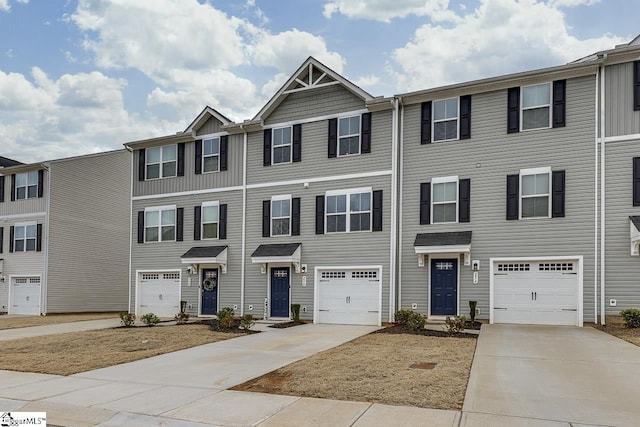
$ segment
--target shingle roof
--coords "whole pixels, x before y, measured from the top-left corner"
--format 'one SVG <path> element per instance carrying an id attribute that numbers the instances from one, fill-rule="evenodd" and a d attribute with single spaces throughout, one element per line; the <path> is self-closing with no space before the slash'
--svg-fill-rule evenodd
<path id="1" fill-rule="evenodd" d="M 463 231 L 461 232 L 447 232 L 427 233 L 417 234 L 415 239 L 414 246 L 435 246 L 458 245 L 467 245 L 471 243 L 472 231 Z"/>
<path id="2" fill-rule="evenodd" d="M 226 246 L 217 246 L 197 247 L 193 247 L 186 252 L 186 253 L 181 256 L 181 258 L 211 258 L 216 257 L 228 247 Z"/>
<path id="3" fill-rule="evenodd" d="M 1 156 L 0 157 L 0 167 L 8 167 L 22 164 L 21 162 L 11 159 Z"/>
<path id="4" fill-rule="evenodd" d="M 288 256 L 292 256 L 301 244 L 302 243 L 288 243 L 284 244 L 264 244 L 259 246 L 253 253 L 250 257 L 265 257 Z"/>
<path id="5" fill-rule="evenodd" d="M 637 229 L 640 231 L 640 216 L 630 216 L 629 218 L 632 222 L 636 228 Z"/>

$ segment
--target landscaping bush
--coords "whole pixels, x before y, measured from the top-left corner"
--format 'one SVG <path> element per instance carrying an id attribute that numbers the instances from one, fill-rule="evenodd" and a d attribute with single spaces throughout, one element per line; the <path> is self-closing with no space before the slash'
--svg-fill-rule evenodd
<path id="1" fill-rule="evenodd" d="M 447 316 L 445 322 L 447 329 L 448 333 L 460 333 L 464 328 L 467 321 L 466 316 L 455 316 L 453 317 Z"/>
<path id="2" fill-rule="evenodd" d="M 396 324 L 403 326 L 407 324 L 409 317 L 413 315 L 415 313 L 411 310 L 399 309 L 394 315 L 394 320 Z"/>
<path id="3" fill-rule="evenodd" d="M 224 329 L 228 329 L 232 326 L 233 322 L 234 314 L 234 310 L 229 307 L 224 307 L 218 311 L 216 315 L 217 315 L 220 328 Z"/>
<path id="4" fill-rule="evenodd" d="M 640 310 L 632 308 L 624 310 L 620 311 L 620 314 L 623 319 L 626 328 L 640 328 Z"/>
<path id="5" fill-rule="evenodd" d="M 122 323 L 125 327 L 132 327 L 134 324 L 136 318 L 135 314 L 126 312 L 122 312 L 118 314 L 120 318 Z"/>
<path id="6" fill-rule="evenodd" d="M 187 313 L 181 312 L 177 314 L 176 314 L 174 318 L 176 322 L 178 325 L 187 323 L 189 319 L 189 314 Z"/>
<path id="7" fill-rule="evenodd" d="M 255 322 L 252 315 L 250 314 L 245 314 L 240 320 L 240 328 L 246 330 L 248 330 L 252 328 L 255 324 Z"/>
<path id="8" fill-rule="evenodd" d="M 409 329 L 414 331 L 423 329 L 426 323 L 426 318 L 422 315 L 411 310 L 405 310 L 401 309 L 396 312 L 394 316 L 395 323 L 400 326 L 405 327 Z"/>
<path id="9" fill-rule="evenodd" d="M 160 319 L 153 313 L 147 313 L 140 317 L 142 321 L 145 325 L 150 326 L 154 326 L 160 322 Z"/>
<path id="10" fill-rule="evenodd" d="M 470 313 L 471 322 L 474 323 L 475 323 L 476 310 L 477 306 L 477 301 L 469 301 Z"/>
<path id="11" fill-rule="evenodd" d="M 293 321 L 299 321 L 300 311 L 300 304 L 291 304 L 291 308 L 292 316 Z"/>

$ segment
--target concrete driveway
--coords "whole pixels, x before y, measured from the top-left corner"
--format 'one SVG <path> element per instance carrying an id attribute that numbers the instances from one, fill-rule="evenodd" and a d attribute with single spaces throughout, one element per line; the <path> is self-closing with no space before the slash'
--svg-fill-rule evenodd
<path id="1" fill-rule="evenodd" d="M 484 325 L 477 346 L 464 404 L 461 425 L 466 427 L 477 426 L 563 426 L 581 424 L 615 426 L 633 426 L 640 424 L 640 405 L 638 400 L 640 380 L 640 348 L 587 326 L 581 328 L 571 327 L 498 325 Z"/>

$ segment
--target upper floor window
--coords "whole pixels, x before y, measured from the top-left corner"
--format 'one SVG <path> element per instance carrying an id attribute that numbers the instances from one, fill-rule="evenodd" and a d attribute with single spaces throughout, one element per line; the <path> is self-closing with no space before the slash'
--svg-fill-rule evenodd
<path id="1" fill-rule="evenodd" d="M 342 232 L 365 231 L 371 231 L 371 189 L 356 189 L 339 192 L 328 192 L 326 195 L 326 233 Z"/>
<path id="2" fill-rule="evenodd" d="M 522 170 L 520 174 L 521 184 L 521 218 L 542 217 L 550 217 L 550 205 L 549 201 L 551 190 L 551 181 L 550 177 L 551 171 L 549 168 Z"/>
<path id="3" fill-rule="evenodd" d="M 433 140 L 438 141 L 449 140 L 458 138 L 458 118 L 459 114 L 458 105 L 458 97 L 433 102 Z"/>
<path id="4" fill-rule="evenodd" d="M 202 206 L 202 218 L 201 222 L 202 232 L 202 239 L 217 239 L 219 234 L 218 232 L 219 224 L 219 206 L 218 202 L 205 202 Z"/>
<path id="5" fill-rule="evenodd" d="M 338 127 L 339 131 L 338 138 L 338 144 L 339 148 L 338 153 L 339 156 L 355 154 L 360 154 L 360 116 L 353 116 L 339 119 Z"/>
<path id="6" fill-rule="evenodd" d="M 144 223 L 145 227 L 145 242 L 168 241 L 176 241 L 176 206 L 167 206 L 163 207 L 149 208 L 145 209 L 145 219 Z"/>
<path id="7" fill-rule="evenodd" d="M 550 83 L 522 87 L 521 116 L 522 130 L 526 130 L 542 128 L 549 128 L 551 119 L 551 87 Z"/>
<path id="8" fill-rule="evenodd" d="M 38 171 L 30 171 L 30 172 L 15 174 L 15 198 L 18 199 L 34 198 L 38 197 Z"/>
<path id="9" fill-rule="evenodd" d="M 458 222 L 458 211 L 457 207 L 458 199 L 458 176 L 453 177 L 434 178 L 432 182 L 432 213 L 433 223 Z"/>
<path id="10" fill-rule="evenodd" d="M 289 127 L 277 128 L 273 129 L 273 164 L 283 163 L 287 163 L 291 162 L 292 128 L 290 125 Z"/>
<path id="11" fill-rule="evenodd" d="M 202 168 L 203 172 L 215 172 L 220 170 L 219 166 L 220 160 L 220 138 L 204 139 L 203 142 L 203 166 Z"/>
<path id="12" fill-rule="evenodd" d="M 291 221 L 291 198 L 288 194 L 287 196 L 273 196 L 271 202 L 271 236 L 286 236 L 291 235 L 290 227 Z"/>
<path id="13" fill-rule="evenodd" d="M 156 179 L 160 178 L 173 177 L 177 176 L 177 145 L 169 145 L 167 146 L 150 148 L 146 149 L 145 165 L 146 171 L 146 179 Z"/>
<path id="14" fill-rule="evenodd" d="M 28 223 L 30 224 L 16 225 L 14 229 L 14 238 L 13 247 L 15 252 L 36 251 L 37 233 L 37 223 Z"/>

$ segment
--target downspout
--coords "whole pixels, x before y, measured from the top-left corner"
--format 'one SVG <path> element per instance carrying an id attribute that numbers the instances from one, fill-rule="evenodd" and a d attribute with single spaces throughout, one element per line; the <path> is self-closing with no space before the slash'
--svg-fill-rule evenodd
<path id="1" fill-rule="evenodd" d="M 600 66 L 596 71 L 595 98 L 595 142 L 594 181 L 594 323 L 598 324 L 598 239 L 598 174 L 599 166 L 598 161 L 599 157 L 598 153 L 599 149 L 599 118 L 600 110 L 599 95 L 600 73 Z"/>
<path id="2" fill-rule="evenodd" d="M 601 274 L 600 283 L 601 313 L 601 324 L 606 325 L 605 312 L 605 239 L 606 235 L 605 224 L 605 162 L 606 143 L 605 139 L 606 131 L 605 99 L 606 89 L 605 87 L 606 81 L 605 77 L 606 73 L 606 66 L 607 54 L 605 53 L 603 57 L 601 79 L 601 88 L 600 92 L 601 96 L 600 110 L 601 116 L 600 128 L 601 164 L 601 183 L 600 187 L 601 205 L 601 224 L 600 222 L 601 237 L 600 241 L 601 245 L 600 252 L 601 259 L 600 274 Z"/>
<path id="3" fill-rule="evenodd" d="M 397 101 L 399 109 L 399 173 L 398 218 L 398 266 L 397 308 L 402 309 L 402 283 L 401 278 L 402 274 L 403 224 L 402 226 L 403 220 L 403 184 L 404 180 L 403 173 L 404 169 L 403 164 L 404 140 L 403 132 L 404 130 L 404 106 L 402 103 L 402 98 L 398 96 Z"/>
<path id="4" fill-rule="evenodd" d="M 242 215 L 241 248 L 242 252 L 241 259 L 241 279 L 240 288 L 241 292 L 240 309 L 240 315 L 244 316 L 245 287 L 245 269 L 246 253 L 245 255 L 246 247 L 246 204 L 247 182 L 246 183 L 247 175 L 247 157 L 248 135 L 246 130 L 241 123 L 240 127 L 243 132 L 243 170 L 242 193 Z"/>
<path id="5" fill-rule="evenodd" d="M 132 281 L 132 258 L 133 236 L 133 191 L 134 181 L 133 177 L 134 173 L 134 159 L 133 150 L 131 147 L 125 146 L 126 150 L 131 153 L 130 184 L 130 198 L 129 221 L 130 225 L 129 230 L 130 230 L 129 241 L 129 263 L 128 286 L 128 298 L 127 309 L 128 313 L 131 313 Z"/>
<path id="6" fill-rule="evenodd" d="M 47 310 L 48 280 L 49 245 L 50 229 L 50 203 L 51 199 L 50 195 L 51 187 L 51 166 L 43 163 L 41 165 L 47 172 L 46 208 L 45 225 L 44 233 L 46 236 L 46 241 L 44 257 L 44 267 L 43 276 L 44 287 L 41 283 L 41 307 L 40 314 L 45 314 L 46 316 Z"/>
<path id="7" fill-rule="evenodd" d="M 396 274 L 397 270 L 396 260 L 397 254 L 397 188 L 398 182 L 397 178 L 398 140 L 398 101 L 396 97 L 393 101 L 392 132 L 392 157 L 391 202 L 391 208 L 390 259 L 390 270 L 389 275 L 390 279 L 389 290 L 389 321 L 394 321 L 395 305 Z"/>

